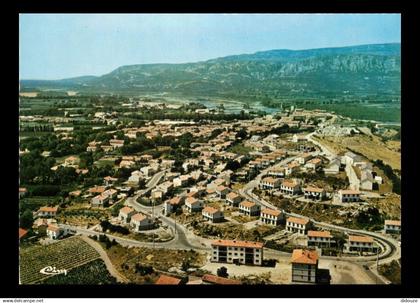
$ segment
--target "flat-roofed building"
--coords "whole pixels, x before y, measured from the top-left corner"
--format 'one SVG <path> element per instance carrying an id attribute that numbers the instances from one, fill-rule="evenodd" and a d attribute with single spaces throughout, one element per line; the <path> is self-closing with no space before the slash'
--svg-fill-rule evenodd
<path id="1" fill-rule="evenodd" d="M 212 249 L 211 262 L 234 263 L 250 265 L 262 265 L 263 255 L 263 243 L 259 242 L 244 241 L 234 240 L 214 240 L 211 245 Z"/>
<path id="2" fill-rule="evenodd" d="M 294 249 L 292 255 L 291 259 L 292 267 L 292 282 L 298 282 L 315 283 L 317 282 L 318 260 L 318 255 L 316 251 L 307 250 L 301 249 Z"/>

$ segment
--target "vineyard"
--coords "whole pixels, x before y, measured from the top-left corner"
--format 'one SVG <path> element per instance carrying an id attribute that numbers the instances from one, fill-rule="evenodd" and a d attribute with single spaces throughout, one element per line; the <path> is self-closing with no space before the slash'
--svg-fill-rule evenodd
<path id="1" fill-rule="evenodd" d="M 49 245 L 32 247 L 20 250 L 20 284 L 32 284 L 47 278 L 51 276 L 40 273 L 41 269 L 48 266 L 55 266 L 59 270 L 69 270 L 92 261 L 100 257 L 97 251 L 79 237 L 71 237 Z"/>
<path id="2" fill-rule="evenodd" d="M 109 273 L 104 262 L 98 259 L 85 264 L 71 270 L 65 275 L 56 275 L 38 282 L 37 284 L 58 285 L 69 285 L 73 284 L 80 285 L 94 285 L 115 284 L 117 283 L 116 279 Z"/>

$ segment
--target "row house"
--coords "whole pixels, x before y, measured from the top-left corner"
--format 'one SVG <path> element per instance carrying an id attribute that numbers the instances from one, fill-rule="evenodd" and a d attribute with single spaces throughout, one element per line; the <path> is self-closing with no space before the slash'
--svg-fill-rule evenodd
<path id="1" fill-rule="evenodd" d="M 348 240 L 348 241 L 345 245 L 345 251 L 350 252 L 375 252 L 377 251 L 377 247 L 374 243 L 374 242 L 373 238 L 369 236 L 365 236 L 349 235 Z"/>
<path id="2" fill-rule="evenodd" d="M 316 187 L 310 186 L 303 188 L 304 196 L 306 199 L 317 200 L 323 200 L 326 196 L 326 192 L 324 189 Z"/>
<path id="3" fill-rule="evenodd" d="M 242 201 L 244 202 L 239 203 L 239 212 L 249 216 L 259 216 L 261 208 L 260 205 L 259 205 L 254 202 L 246 201 Z"/>
<path id="4" fill-rule="evenodd" d="M 280 179 L 275 178 L 271 177 L 268 177 L 261 179 L 259 186 L 262 189 L 267 189 L 272 190 L 280 187 Z"/>
<path id="5" fill-rule="evenodd" d="M 221 222 L 224 220 L 224 216 L 223 212 L 218 209 L 208 206 L 203 208 L 202 213 L 203 218 L 213 223 L 216 223 Z"/>
<path id="6" fill-rule="evenodd" d="M 292 282 L 317 283 L 317 275 L 319 258 L 316 251 L 300 249 L 294 249 L 292 255 L 291 259 L 292 267 Z"/>
<path id="7" fill-rule="evenodd" d="M 332 243 L 334 243 L 333 238 L 333 237 L 329 231 L 319 231 L 309 230 L 307 234 L 307 246 L 314 246 L 319 248 L 330 247 L 331 247 Z"/>
<path id="8" fill-rule="evenodd" d="M 283 218 L 283 216 L 282 212 L 278 210 L 274 210 L 269 208 L 266 208 L 262 210 L 260 215 L 260 219 L 262 223 L 275 226 L 278 226 Z"/>
<path id="9" fill-rule="evenodd" d="M 238 194 L 233 191 L 226 195 L 226 203 L 229 205 L 234 206 L 238 206 L 242 199 Z"/>
<path id="10" fill-rule="evenodd" d="M 281 192 L 290 195 L 294 195 L 299 194 L 301 190 L 300 185 L 299 183 L 294 181 L 289 180 L 285 180 L 281 183 L 280 190 Z"/>
<path id="11" fill-rule="evenodd" d="M 387 233 L 401 233 L 401 221 L 399 220 L 385 220 L 384 227 L 384 232 Z"/>
<path id="12" fill-rule="evenodd" d="M 305 234 L 310 224 L 310 223 L 309 219 L 305 218 L 289 217 L 286 221 L 286 230 L 293 233 Z"/>
<path id="13" fill-rule="evenodd" d="M 212 249 L 211 260 L 213 262 L 232 263 L 236 264 L 257 265 L 261 266 L 263 259 L 263 243 L 257 242 L 246 241 L 232 240 L 214 240 L 211 245 Z"/>
<path id="14" fill-rule="evenodd" d="M 356 190 L 339 190 L 338 193 L 338 197 L 340 202 L 356 202 L 360 201 L 360 191 Z"/>

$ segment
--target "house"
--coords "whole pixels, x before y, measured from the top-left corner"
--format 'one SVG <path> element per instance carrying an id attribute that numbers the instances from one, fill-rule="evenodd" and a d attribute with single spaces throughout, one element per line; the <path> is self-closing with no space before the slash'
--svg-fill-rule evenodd
<path id="1" fill-rule="evenodd" d="M 344 164 L 353 166 L 354 165 L 358 164 L 362 162 L 362 157 L 353 153 L 354 152 L 346 152 L 342 158 L 342 160 L 344 163 Z"/>
<path id="2" fill-rule="evenodd" d="M 291 259 L 292 267 L 292 282 L 303 282 L 316 283 L 317 279 L 318 263 L 318 255 L 316 251 L 300 249 L 294 249 L 292 255 Z"/>
<path id="3" fill-rule="evenodd" d="M 228 187 L 222 185 L 218 185 L 220 186 L 217 186 L 215 190 L 217 194 L 221 199 L 225 199 L 227 194 L 231 191 L 230 190 Z"/>
<path id="4" fill-rule="evenodd" d="M 186 186 L 190 179 L 191 178 L 190 175 L 182 175 L 177 178 L 173 179 L 173 186 L 176 187 L 181 187 Z"/>
<path id="5" fill-rule="evenodd" d="M 149 218 L 142 214 L 138 213 L 131 217 L 131 221 L 130 224 L 134 229 L 135 231 L 139 231 L 143 230 L 152 229 L 154 225 L 153 221 Z"/>
<path id="6" fill-rule="evenodd" d="M 305 167 L 308 169 L 315 170 L 319 167 L 321 166 L 322 162 L 322 160 L 318 158 L 316 158 L 309 160 L 305 165 Z"/>
<path id="7" fill-rule="evenodd" d="M 126 224 L 130 223 L 131 218 L 136 212 L 135 210 L 129 207 L 125 206 L 126 207 L 121 208 L 119 212 L 119 216 L 118 217 L 120 221 Z"/>
<path id="8" fill-rule="evenodd" d="M 58 211 L 58 206 L 52 207 L 44 206 L 46 207 L 42 207 L 37 211 L 36 216 L 37 217 L 55 217 Z"/>
<path id="9" fill-rule="evenodd" d="M 226 285 L 238 285 L 243 284 L 238 280 L 230 279 L 209 274 L 205 274 L 201 279 L 203 283 L 203 284 L 207 284 Z"/>
<path id="10" fill-rule="evenodd" d="M 122 160 L 119 165 L 119 168 L 129 168 L 135 165 L 136 164 L 135 161 L 129 160 Z"/>
<path id="11" fill-rule="evenodd" d="M 131 172 L 131 176 L 128 179 L 127 183 L 135 185 L 138 185 L 140 180 L 143 179 L 142 173 L 138 170 Z"/>
<path id="12" fill-rule="evenodd" d="M 300 184 L 294 181 L 289 180 L 285 180 L 281 183 L 280 190 L 281 192 L 287 194 L 291 195 L 295 195 L 300 193 Z"/>
<path id="13" fill-rule="evenodd" d="M 301 155 L 294 160 L 298 162 L 297 163 L 301 164 L 302 165 L 306 163 L 308 161 L 313 157 L 312 154 L 308 153 L 305 153 Z"/>
<path id="14" fill-rule="evenodd" d="M 275 178 L 271 177 L 266 177 L 261 180 L 259 186 L 262 189 L 267 189 L 272 190 L 280 187 L 280 179 Z"/>
<path id="15" fill-rule="evenodd" d="M 80 161 L 78 157 L 72 156 L 67 157 L 64 161 L 64 165 L 66 166 L 70 166 L 77 165 Z"/>
<path id="16" fill-rule="evenodd" d="M 260 213 L 261 207 L 254 202 L 246 201 L 242 201 L 244 202 L 239 203 L 239 212 L 240 212 L 249 216 L 258 216 Z"/>
<path id="17" fill-rule="evenodd" d="M 317 200 L 323 200 L 326 196 L 326 191 L 323 189 L 311 186 L 310 186 L 303 188 L 304 196 L 306 199 Z"/>
<path id="18" fill-rule="evenodd" d="M 89 189 L 88 188 L 88 193 L 91 194 L 99 194 L 103 193 L 106 189 L 105 186 L 95 186 L 93 187 Z"/>
<path id="19" fill-rule="evenodd" d="M 158 279 L 155 283 L 155 285 L 180 285 L 182 281 L 182 280 L 177 278 L 162 274 L 161 274 Z"/>
<path id="20" fill-rule="evenodd" d="M 212 248 L 211 261 L 214 262 L 230 263 L 252 265 L 262 265 L 263 257 L 263 243 L 259 242 L 244 241 L 234 240 L 214 240 L 211 245 Z"/>
<path id="21" fill-rule="evenodd" d="M 308 229 L 310 223 L 309 219 L 305 218 L 289 217 L 286 221 L 286 230 L 290 232 L 302 234 L 305 234 L 307 229 Z"/>
<path id="22" fill-rule="evenodd" d="M 27 235 L 28 234 L 28 230 L 22 229 L 24 228 L 19 228 L 19 241 L 23 240 Z"/>
<path id="23" fill-rule="evenodd" d="M 48 225 L 46 232 L 47 236 L 51 239 L 55 240 L 60 238 L 63 235 L 64 231 L 59 227 L 55 225 Z"/>
<path id="24" fill-rule="evenodd" d="M 336 158 L 332 160 L 326 168 L 324 168 L 324 173 L 327 174 L 335 174 L 339 173 L 339 172 L 341 165 L 341 161 L 338 159 Z"/>
<path id="25" fill-rule="evenodd" d="M 307 234 L 307 246 L 315 246 L 319 248 L 327 247 L 331 247 L 331 245 L 334 241 L 333 242 L 333 237 L 329 231 L 317 231 L 309 230 Z"/>
<path id="26" fill-rule="evenodd" d="M 115 148 L 120 147 L 122 147 L 124 144 L 124 140 L 111 139 L 110 141 L 109 139 L 109 144 L 113 147 Z"/>
<path id="27" fill-rule="evenodd" d="M 242 199 L 238 194 L 234 192 L 230 192 L 230 193 L 226 195 L 226 203 L 229 205 L 236 206 L 240 203 Z"/>
<path id="28" fill-rule="evenodd" d="M 156 172 L 156 171 L 153 167 L 149 166 L 144 166 L 146 167 L 142 167 L 140 170 L 146 178 L 148 177 L 152 177 L 150 176 Z"/>
<path id="29" fill-rule="evenodd" d="M 52 220 L 52 219 L 41 218 L 37 218 L 34 222 L 32 226 L 32 229 L 36 231 L 38 234 L 38 235 L 42 236 L 46 235 L 46 231 L 49 224 L 53 223 Z M 55 221 L 54 222 L 55 224 Z"/>
<path id="30" fill-rule="evenodd" d="M 292 140 L 291 141 L 295 143 L 296 143 L 300 142 L 305 141 L 307 140 L 305 136 L 299 136 L 295 134 L 292 136 Z"/>
<path id="31" fill-rule="evenodd" d="M 387 233 L 401 233 L 401 221 L 399 220 L 385 220 L 384 227 L 384 232 Z"/>
<path id="32" fill-rule="evenodd" d="M 164 202 L 164 211 L 165 215 L 167 215 L 174 212 L 177 208 L 181 206 L 184 201 L 184 198 L 182 197 L 173 197 L 173 198 Z"/>
<path id="33" fill-rule="evenodd" d="M 340 202 L 356 202 L 360 201 L 360 192 L 357 190 L 339 190 L 338 193 L 338 197 Z"/>
<path id="34" fill-rule="evenodd" d="M 345 245 L 345 251 L 350 252 L 376 252 L 378 248 L 374 245 L 374 241 L 373 238 L 369 236 L 365 236 L 349 235 L 348 240 L 348 241 Z"/>
<path id="35" fill-rule="evenodd" d="M 223 212 L 218 209 L 208 206 L 202 210 L 202 214 L 203 218 L 213 223 L 221 222 L 224 220 L 224 216 Z"/>
<path id="36" fill-rule="evenodd" d="M 260 218 L 261 222 L 267 224 L 271 225 L 276 226 L 280 224 L 280 222 L 283 218 L 282 212 L 278 210 L 268 209 L 270 208 L 265 208 L 261 211 Z"/>
<path id="37" fill-rule="evenodd" d="M 188 197 L 185 201 L 185 206 L 190 213 L 195 212 L 201 211 L 203 208 L 204 207 L 204 203 L 202 201 L 192 197 Z"/>
<path id="38" fill-rule="evenodd" d="M 373 189 L 374 179 L 371 170 L 367 169 L 363 169 L 361 170 L 360 183 L 360 188 L 366 190 L 371 190 Z"/>
<path id="39" fill-rule="evenodd" d="M 267 171 L 267 175 L 269 176 L 278 177 L 284 177 L 285 175 L 285 168 L 283 167 L 276 167 L 272 168 Z"/>
<path id="40" fill-rule="evenodd" d="M 118 178 L 114 178 L 110 176 L 106 176 L 105 178 L 104 176 L 104 182 L 105 186 L 113 186 L 116 181 L 118 181 Z"/>
<path id="41" fill-rule="evenodd" d="M 298 169 L 300 165 L 300 164 L 294 161 L 290 163 L 285 167 L 285 176 L 287 176 L 298 170 Z"/>
<path id="42" fill-rule="evenodd" d="M 27 188 L 20 187 L 19 190 L 19 198 L 20 198 L 24 197 L 27 193 L 28 192 Z"/>

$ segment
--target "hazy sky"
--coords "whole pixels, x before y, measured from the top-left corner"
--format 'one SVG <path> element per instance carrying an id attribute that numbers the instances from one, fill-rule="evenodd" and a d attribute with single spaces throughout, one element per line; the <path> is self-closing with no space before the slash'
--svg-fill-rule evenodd
<path id="1" fill-rule="evenodd" d="M 103 75 L 122 65 L 150 63 L 172 63 L 193 62 L 231 55 L 274 49 L 302 49 L 377 43 L 400 42 L 401 20 L 400 14 L 173 14 L 54 14 L 20 14 L 20 79 L 57 79 L 85 75 Z"/>

